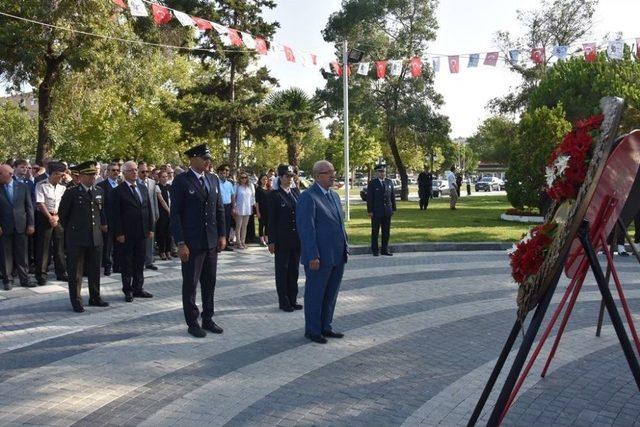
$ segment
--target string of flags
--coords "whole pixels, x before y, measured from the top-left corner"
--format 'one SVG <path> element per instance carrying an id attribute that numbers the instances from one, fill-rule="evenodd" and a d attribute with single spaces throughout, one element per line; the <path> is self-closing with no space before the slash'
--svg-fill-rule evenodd
<path id="1" fill-rule="evenodd" d="M 563 60 L 570 56 L 583 55 L 586 62 L 594 62 L 599 51 L 605 50 L 609 59 L 618 60 L 623 58 L 625 41 L 635 42 L 635 50 L 636 58 L 640 58 L 640 38 L 633 39 L 620 39 L 608 42 L 603 46 L 599 46 L 595 43 L 584 43 L 579 47 L 573 46 L 573 53 L 569 53 L 571 46 L 554 46 L 549 52 L 543 47 L 532 48 L 529 52 L 518 49 L 510 49 L 505 56 L 498 51 L 455 55 L 431 54 L 424 57 L 415 56 L 408 59 L 390 59 L 350 64 L 347 70 L 349 77 L 354 67 L 357 75 L 369 76 L 373 65 L 377 79 L 383 79 L 389 76 L 400 77 L 405 71 L 414 78 L 422 76 L 424 67 L 430 67 L 436 73 L 441 72 L 441 59 L 446 59 L 450 73 L 455 74 L 460 73 L 463 59 L 467 59 L 466 68 L 478 68 L 482 59 L 482 66 L 496 67 L 500 63 L 515 65 L 528 63 L 539 64 L 546 63 L 548 53 L 552 59 Z M 133 17 L 150 17 L 146 4 L 150 5 L 151 17 L 157 25 L 165 25 L 175 18 L 182 26 L 196 28 L 201 31 L 215 31 L 225 47 L 245 47 L 262 55 L 274 55 L 282 57 L 285 61 L 318 68 L 327 66 L 336 76 L 343 76 L 343 64 L 335 60 L 320 60 L 318 55 L 276 43 L 268 43 L 263 37 L 257 36 L 179 11 L 149 0 L 110 0 L 120 8 L 129 10 Z"/>

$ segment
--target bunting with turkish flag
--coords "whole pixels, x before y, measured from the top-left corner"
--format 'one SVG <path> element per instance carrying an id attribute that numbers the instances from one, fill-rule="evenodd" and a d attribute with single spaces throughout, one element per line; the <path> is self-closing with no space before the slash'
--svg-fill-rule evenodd
<path id="1" fill-rule="evenodd" d="M 144 17 L 148 17 L 148 12 L 142 1 L 143 0 L 129 0 L 129 5 L 130 11 L 132 16 Z"/>
<path id="2" fill-rule="evenodd" d="M 212 22 L 213 27 L 218 34 L 219 37 L 223 45 L 227 46 L 231 46 L 232 44 L 229 34 L 229 29 L 226 27 L 222 25 L 218 24 L 214 22 L 213 24 Z"/>
<path id="3" fill-rule="evenodd" d="M 172 18 L 170 11 L 166 8 L 158 4 L 154 3 L 153 2 L 152 6 L 152 11 L 154 22 L 159 25 L 167 24 Z"/>
<path id="4" fill-rule="evenodd" d="M 230 28 L 228 28 L 228 34 L 232 45 L 237 46 L 242 46 L 243 44 L 242 40 L 238 31 L 234 29 Z"/>
<path id="5" fill-rule="evenodd" d="M 382 61 L 376 61 L 375 65 L 376 67 L 376 74 L 378 79 L 384 79 L 386 74 L 387 62 L 386 60 Z"/>
<path id="6" fill-rule="evenodd" d="M 363 62 L 358 64 L 357 73 L 357 74 L 361 75 L 365 75 L 365 76 L 369 73 L 370 63 L 366 62 L 367 63 Z"/>
<path id="7" fill-rule="evenodd" d="M 287 61 L 292 62 L 296 62 L 295 56 L 292 49 L 291 48 L 287 46 L 283 46 L 284 51 L 285 55 Z"/>
<path id="8" fill-rule="evenodd" d="M 452 56 L 448 56 L 448 60 L 450 72 L 453 73 L 459 73 L 459 55 L 454 55 Z"/>
<path id="9" fill-rule="evenodd" d="M 438 57 L 433 57 L 432 60 L 432 65 L 434 72 L 439 72 L 440 70 L 440 58 Z"/>
<path id="10" fill-rule="evenodd" d="M 310 54 L 312 64 L 315 65 L 317 65 L 317 55 L 313 54 Z"/>
<path id="11" fill-rule="evenodd" d="M 268 48 L 265 39 L 264 39 L 260 37 L 255 37 L 255 39 L 256 49 L 258 53 L 263 55 L 267 55 L 268 51 Z"/>
<path id="12" fill-rule="evenodd" d="M 585 61 L 589 62 L 593 62 L 597 59 L 596 43 L 584 43 L 583 46 Z"/>
<path id="13" fill-rule="evenodd" d="M 174 10 L 174 14 L 177 20 L 184 26 L 192 26 L 195 24 L 193 20 L 188 14 L 178 11 Z"/>
<path id="14" fill-rule="evenodd" d="M 116 5 L 124 9 L 127 9 L 127 5 L 124 2 L 124 0 L 112 0 Z"/>
<path id="15" fill-rule="evenodd" d="M 484 62 L 484 65 L 491 66 L 496 66 L 498 60 L 499 54 L 498 52 L 490 52 L 486 54 Z"/>
<path id="16" fill-rule="evenodd" d="M 333 70 L 333 73 L 339 76 L 342 76 L 342 68 L 338 62 L 336 61 L 334 61 L 330 64 Z"/>
<path id="17" fill-rule="evenodd" d="M 253 37 L 248 33 L 244 32 L 240 32 L 240 33 L 242 37 L 242 41 L 248 49 L 256 50 L 256 43 Z"/>
<path id="18" fill-rule="evenodd" d="M 192 17 L 192 18 L 196 25 L 201 31 L 205 31 L 213 29 L 213 26 L 211 22 L 207 20 L 197 17 Z"/>
<path id="19" fill-rule="evenodd" d="M 519 62 L 520 56 L 520 50 L 516 49 L 514 49 L 509 51 L 509 57 L 512 64 L 516 64 Z"/>
<path id="20" fill-rule="evenodd" d="M 637 59 L 640 58 L 640 38 L 636 38 L 636 57 Z M 634 224 L 635 226 L 635 223 Z"/>
<path id="21" fill-rule="evenodd" d="M 416 56 L 416 57 L 411 58 L 410 63 L 411 75 L 414 77 L 418 77 L 422 75 L 422 70 L 423 64 L 421 58 L 420 58 Z"/>
<path id="22" fill-rule="evenodd" d="M 542 47 L 540 48 L 536 48 L 532 49 L 531 54 L 531 58 L 535 64 L 540 64 L 544 62 L 545 56 L 545 49 L 546 48 Z"/>

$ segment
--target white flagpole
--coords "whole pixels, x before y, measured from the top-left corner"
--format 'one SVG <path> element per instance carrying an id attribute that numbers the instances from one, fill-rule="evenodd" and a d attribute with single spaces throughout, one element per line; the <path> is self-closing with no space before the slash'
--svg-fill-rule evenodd
<path id="1" fill-rule="evenodd" d="M 349 180 L 350 176 L 349 153 L 349 117 L 348 94 L 349 67 L 348 60 L 348 47 L 347 42 L 345 39 L 343 42 L 343 91 L 344 113 L 343 111 L 344 128 L 343 132 L 344 136 L 344 155 L 345 193 L 345 220 L 348 221 L 350 220 Z"/>

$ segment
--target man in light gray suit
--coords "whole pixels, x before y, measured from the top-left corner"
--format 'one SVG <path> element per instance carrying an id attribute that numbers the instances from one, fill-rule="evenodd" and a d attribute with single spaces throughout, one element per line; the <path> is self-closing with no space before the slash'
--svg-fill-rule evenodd
<path id="1" fill-rule="evenodd" d="M 34 234 L 34 210 L 30 193 L 26 184 L 13 179 L 13 169 L 7 165 L 0 165 L 0 240 L 3 256 L 0 263 L 0 271 L 5 290 L 10 290 L 12 286 L 14 265 L 22 287 L 34 287 L 37 286 L 29 281 L 27 259 L 28 241 L 27 236 Z"/>
<path id="2" fill-rule="evenodd" d="M 335 180 L 335 169 L 330 162 L 323 160 L 315 163 L 313 167 L 314 184 L 300 195 L 296 208 L 296 223 L 301 245 L 301 262 L 304 266 L 306 279 L 304 300 L 305 324 L 305 337 L 314 342 L 322 344 L 326 343 L 328 338 L 343 338 L 343 334 L 333 330 L 332 323 L 336 301 L 348 255 L 348 245 L 339 196 L 331 189 Z"/>
<path id="3" fill-rule="evenodd" d="M 159 215 L 157 193 L 156 195 L 157 188 L 155 180 L 149 177 L 150 173 L 148 166 L 144 161 L 138 162 L 138 178 L 146 187 L 148 191 L 149 202 L 151 209 L 152 218 L 151 231 L 153 232 L 151 236 L 147 238 L 146 247 L 145 268 L 153 270 L 158 270 L 157 266 L 154 265 L 155 239 L 155 225 Z"/>

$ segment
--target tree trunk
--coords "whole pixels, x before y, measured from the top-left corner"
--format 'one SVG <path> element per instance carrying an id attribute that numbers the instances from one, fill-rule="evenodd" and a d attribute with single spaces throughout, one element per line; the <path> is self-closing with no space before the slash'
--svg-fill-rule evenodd
<path id="1" fill-rule="evenodd" d="M 53 146 L 53 142 L 51 138 L 49 127 L 52 109 L 53 98 L 52 93 L 59 76 L 60 66 L 62 62 L 62 56 L 55 58 L 47 58 L 45 72 L 43 79 L 38 88 L 38 141 L 36 155 L 36 163 L 42 164 L 43 159 L 50 156 Z"/>
<path id="2" fill-rule="evenodd" d="M 387 141 L 392 153 L 397 170 L 400 175 L 401 183 L 401 200 L 406 201 L 408 200 L 408 182 L 407 171 L 403 163 L 397 146 L 396 137 L 396 130 L 395 126 L 388 123 L 386 131 L 387 135 Z"/>
<path id="3" fill-rule="evenodd" d="M 293 167 L 298 167 L 299 165 L 300 149 L 300 145 L 295 138 L 287 141 L 287 152 L 289 165 Z"/>

